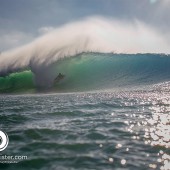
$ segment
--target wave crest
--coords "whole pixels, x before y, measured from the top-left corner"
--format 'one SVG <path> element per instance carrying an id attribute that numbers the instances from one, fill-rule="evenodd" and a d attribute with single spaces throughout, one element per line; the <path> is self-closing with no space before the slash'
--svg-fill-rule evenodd
<path id="1" fill-rule="evenodd" d="M 47 66 L 63 58 L 74 56 L 83 52 L 105 52 L 128 53 L 143 53 L 147 52 L 164 53 L 169 53 L 169 43 L 164 39 L 162 35 L 146 25 L 136 20 L 134 23 L 127 23 L 122 21 L 110 20 L 104 18 L 98 17 L 86 19 L 80 22 L 71 23 L 64 26 L 58 28 L 45 35 L 35 40 L 31 43 L 23 46 L 16 49 L 5 52 L 0 56 L 0 76 L 5 76 L 12 72 L 20 71 L 30 69 L 35 73 L 40 73 Z"/>

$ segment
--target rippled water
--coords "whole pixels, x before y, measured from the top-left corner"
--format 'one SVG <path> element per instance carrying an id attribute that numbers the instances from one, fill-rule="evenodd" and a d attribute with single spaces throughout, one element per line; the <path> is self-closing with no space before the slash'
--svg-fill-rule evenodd
<path id="1" fill-rule="evenodd" d="M 128 169 L 133 170 L 166 169 L 170 169 L 170 88 L 169 84 L 165 84 L 160 87 L 156 86 L 149 90 L 135 90 L 112 92 L 78 93 L 74 94 L 51 94 L 45 95 L 41 94 L 31 95 L 24 95 L 0 96 L 0 129 L 8 134 L 9 138 L 9 145 L 0 155 L 27 155 L 29 159 L 23 160 L 16 164 L 0 164 L 0 169 L 20 170 L 21 169 L 61 170 L 74 169 L 84 170 L 89 169 L 93 170 L 114 169 L 119 170 Z"/>

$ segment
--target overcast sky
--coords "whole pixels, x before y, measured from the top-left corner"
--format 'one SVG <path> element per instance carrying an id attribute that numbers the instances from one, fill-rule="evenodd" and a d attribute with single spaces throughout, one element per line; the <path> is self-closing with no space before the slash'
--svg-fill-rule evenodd
<path id="1" fill-rule="evenodd" d="M 101 16 L 107 18 L 112 18 L 120 20 L 124 20 L 128 22 L 133 22 L 137 20 L 141 21 L 166 35 L 166 36 L 170 38 L 170 0 L 0 0 L 0 51 L 4 51 L 21 45 L 31 41 L 42 34 L 64 24 L 72 22 L 81 20 L 84 18 L 94 16 Z"/>

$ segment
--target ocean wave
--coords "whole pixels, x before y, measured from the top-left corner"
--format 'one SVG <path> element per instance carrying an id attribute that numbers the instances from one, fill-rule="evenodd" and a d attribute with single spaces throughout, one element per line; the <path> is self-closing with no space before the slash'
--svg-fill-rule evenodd
<path id="1" fill-rule="evenodd" d="M 55 29 L 52 31 L 36 39 L 32 42 L 12 50 L 7 51 L 1 53 L 0 58 L 0 76 L 4 76 L 17 71 L 21 71 L 29 69 L 33 72 L 37 72 L 37 70 L 41 70 L 45 67 L 50 65 L 55 62 L 64 58 L 68 58 L 73 57 L 78 54 L 85 52 L 89 52 L 108 53 L 110 52 L 127 54 L 144 53 L 170 53 L 169 46 L 169 41 L 159 32 L 155 30 L 151 27 L 137 20 L 132 23 L 128 23 L 124 21 L 118 21 L 114 19 L 108 19 L 100 17 L 92 17 L 81 21 L 70 23 Z"/>
<path id="2" fill-rule="evenodd" d="M 6 77 L 0 77 L 0 93 L 11 92 L 24 92 L 47 91 L 65 92 L 97 90 L 117 88 L 130 87 L 137 86 L 154 84 L 170 80 L 170 74 L 169 76 L 170 68 L 170 57 L 166 55 L 162 54 L 129 54 L 97 53 L 81 53 L 81 54 L 68 58 L 64 58 L 54 62 L 48 65 L 40 65 L 42 66 L 31 70 L 13 73 Z M 59 73 L 65 75 L 64 79 L 57 82 L 55 80 Z"/>

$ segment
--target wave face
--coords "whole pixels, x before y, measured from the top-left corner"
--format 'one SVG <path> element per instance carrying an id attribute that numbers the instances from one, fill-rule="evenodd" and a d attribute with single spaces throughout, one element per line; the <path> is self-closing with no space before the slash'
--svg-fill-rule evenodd
<path id="1" fill-rule="evenodd" d="M 64 58 L 57 61 L 49 65 L 42 65 L 33 69 L 32 67 L 30 71 L 25 71 L 11 74 L 7 77 L 0 77 L 0 93 L 17 92 L 34 92 L 43 90 L 47 91 L 64 92 L 85 91 L 100 90 L 118 88 L 131 87 L 135 87 L 149 85 L 164 82 L 170 80 L 170 56 L 162 54 L 115 54 L 107 53 L 109 54 L 99 53 L 81 53 L 81 54 L 68 58 Z M 60 72 L 65 75 L 65 78 L 59 82 L 55 82 L 54 80 Z"/>
<path id="2" fill-rule="evenodd" d="M 33 81 L 33 73 L 30 71 L 22 71 L 24 72 L 14 73 L 11 74 L 7 77 L 0 77 L 0 92 L 3 93 L 21 92 L 34 92 L 36 88 L 36 87 Z"/>

